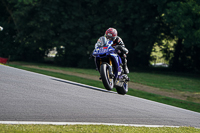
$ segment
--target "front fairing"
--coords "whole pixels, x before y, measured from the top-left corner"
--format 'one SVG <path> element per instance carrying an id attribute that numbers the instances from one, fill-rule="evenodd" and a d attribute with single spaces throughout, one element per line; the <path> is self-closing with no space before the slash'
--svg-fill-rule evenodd
<path id="1" fill-rule="evenodd" d="M 115 52 L 115 49 L 111 46 L 113 42 L 112 41 L 108 41 L 107 44 L 101 45 L 94 49 L 93 54 L 93 56 L 98 57 L 102 58 L 100 57 L 105 56 L 106 56 L 113 52 Z"/>

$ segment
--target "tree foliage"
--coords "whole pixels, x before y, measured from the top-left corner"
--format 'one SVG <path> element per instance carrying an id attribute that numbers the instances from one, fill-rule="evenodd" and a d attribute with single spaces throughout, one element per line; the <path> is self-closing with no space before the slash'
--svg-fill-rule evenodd
<path id="1" fill-rule="evenodd" d="M 173 59 L 171 60 L 171 64 L 173 68 L 180 69 L 190 68 L 193 69 L 200 69 L 200 63 L 199 65 L 200 57 L 199 51 L 200 49 L 200 5 L 199 1 L 191 0 L 185 0 L 187 1 L 182 1 L 172 2 L 168 4 L 166 9 L 165 12 L 164 18 L 166 23 L 170 26 L 171 31 L 170 29 L 172 35 L 177 38 L 177 43 L 175 46 L 175 50 Z"/>
<path id="2" fill-rule="evenodd" d="M 0 24 L 4 27 L 4 31 L 0 33 L 1 40 L 0 41 L 0 56 L 8 57 L 10 55 L 13 60 L 34 61 L 43 61 L 48 52 L 53 48 L 56 47 L 58 52 L 55 58 L 55 63 L 60 65 L 74 67 L 94 67 L 94 62 L 88 58 L 94 47 L 94 45 L 99 37 L 104 35 L 106 28 L 113 27 L 118 30 L 118 34 L 123 40 L 130 52 L 128 56 L 128 65 L 131 67 L 141 67 L 148 66 L 151 59 L 151 54 L 154 44 L 163 45 L 164 40 L 174 40 L 178 42 L 174 45 L 175 51 L 169 51 L 167 43 L 163 51 L 166 58 L 170 59 L 171 66 L 174 68 L 191 68 L 200 69 L 199 66 L 200 57 L 198 52 L 200 43 L 200 5 L 199 1 L 195 0 L 148 0 L 144 2 L 139 0 L 132 1 L 130 0 L 123 1 L 107 0 L 108 1 L 100 0 L 79 0 L 75 1 L 53 0 L 0 0 L 1 15 Z M 173 54 L 173 58 L 168 57 Z"/>

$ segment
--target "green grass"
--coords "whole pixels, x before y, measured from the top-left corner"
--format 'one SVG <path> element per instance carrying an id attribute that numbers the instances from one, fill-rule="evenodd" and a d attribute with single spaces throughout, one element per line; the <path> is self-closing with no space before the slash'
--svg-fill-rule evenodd
<path id="1" fill-rule="evenodd" d="M 176 90 L 186 92 L 200 92 L 200 76 L 195 74 L 181 73 L 164 72 L 160 73 L 152 72 L 132 72 L 134 73 L 130 73 L 129 76 L 134 82 L 142 84 L 159 88 L 170 90 Z"/>
<path id="2" fill-rule="evenodd" d="M 129 88 L 128 95 L 136 96 L 142 98 L 149 99 L 147 100 L 152 100 L 158 102 L 163 103 L 174 106 L 190 110 L 198 112 L 200 112 L 200 104 L 188 101 L 180 100 L 167 97 L 150 93 L 137 90 L 134 90 Z M 16 65 L 11 65 L 11 66 L 22 69 L 35 72 L 59 78 L 68 80 L 85 84 L 97 87 L 104 88 L 103 83 L 99 81 L 91 80 L 75 76 L 65 74 L 54 72 L 43 70 L 32 68 L 25 67 Z M 115 89 L 114 90 L 115 92 Z"/>
<path id="3" fill-rule="evenodd" d="M 63 126 L 49 125 L 6 125 L 0 124 L 0 132 L 3 133 L 46 133 L 54 133 L 52 132 L 59 133 L 67 133 L 65 132 L 73 133 L 77 132 L 90 133 L 199 133 L 200 131 L 200 129 L 198 129 L 190 127 L 182 127 L 178 128 L 162 127 L 157 128 L 141 127 L 133 127 L 127 126 L 129 127 L 123 126 L 114 126 L 96 125 L 67 125 Z"/>
<path id="4" fill-rule="evenodd" d="M 200 112 L 200 104 L 198 103 L 196 103 L 188 101 L 181 100 L 168 97 L 155 94 L 142 91 L 139 90 L 129 89 L 129 92 L 126 94 L 130 95 L 146 99 L 162 103 L 178 107 L 185 109 L 194 111 L 199 112 Z"/>
<path id="5" fill-rule="evenodd" d="M 20 65 L 18 65 L 14 63 L 11 62 L 9 65 L 13 66 L 17 65 L 18 66 L 23 65 L 21 64 L 26 65 L 30 65 L 37 66 L 43 68 L 48 68 L 57 70 L 61 70 L 73 72 L 84 74 L 93 75 L 99 76 L 99 72 L 94 69 L 84 69 L 78 68 L 64 67 L 57 66 L 53 65 L 49 65 L 41 63 L 36 63 L 22 62 L 16 62 L 20 64 Z"/>

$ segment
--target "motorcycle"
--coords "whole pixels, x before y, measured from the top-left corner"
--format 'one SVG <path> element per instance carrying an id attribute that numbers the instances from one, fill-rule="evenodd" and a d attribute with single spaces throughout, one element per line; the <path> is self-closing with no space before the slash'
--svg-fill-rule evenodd
<path id="1" fill-rule="evenodd" d="M 98 44 L 93 51 L 92 55 L 95 59 L 95 62 L 96 68 L 99 72 L 104 86 L 107 90 L 111 90 L 114 88 L 116 88 L 118 94 L 120 94 L 125 95 L 128 91 L 128 77 L 124 72 L 122 65 L 122 60 L 118 53 L 122 51 L 115 49 L 112 47 L 113 41 L 107 40 L 107 38 L 105 37 L 101 37 L 100 40 L 101 40 Z"/>

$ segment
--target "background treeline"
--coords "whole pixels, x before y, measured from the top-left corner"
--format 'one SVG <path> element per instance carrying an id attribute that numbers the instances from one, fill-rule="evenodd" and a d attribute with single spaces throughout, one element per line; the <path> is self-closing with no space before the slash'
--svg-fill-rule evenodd
<path id="1" fill-rule="evenodd" d="M 145 67 L 149 66 L 149 61 L 155 60 L 150 56 L 155 42 L 158 46 L 162 46 L 162 50 L 164 58 L 169 61 L 170 67 L 179 70 L 200 70 L 200 0 L 125 0 L 121 1 L 113 0 L 78 0 L 74 1 L 70 0 L 0 0 L 0 25 L 4 27 L 4 31 L 0 33 L 0 57 L 6 57 L 10 56 L 12 60 L 30 61 L 43 62 L 45 57 L 53 47 L 57 47 L 58 52 L 55 58 L 55 64 L 72 67 L 90 67 L 94 68 L 94 62 L 88 58 L 93 49 L 98 38 L 104 34 L 107 28 L 112 27 L 116 28 L 118 30 L 118 34 L 123 40 L 130 52 L 128 56 L 128 65 L 130 68 L 135 67 Z M 169 44 L 170 40 L 176 42 L 173 46 L 173 50 Z"/>

